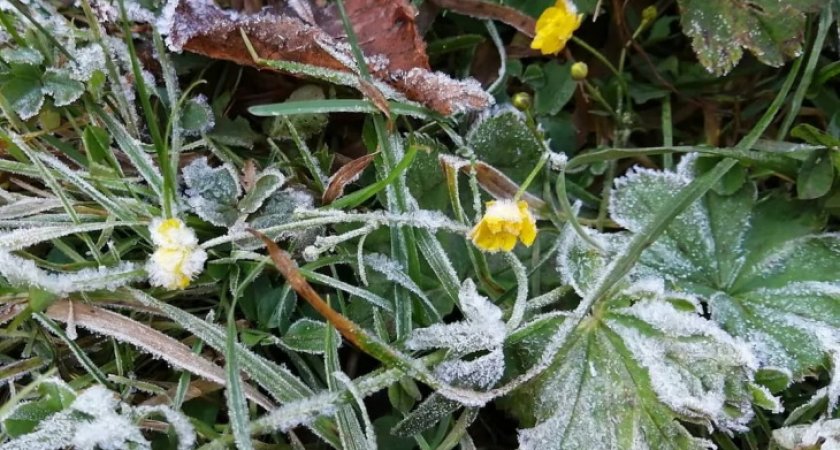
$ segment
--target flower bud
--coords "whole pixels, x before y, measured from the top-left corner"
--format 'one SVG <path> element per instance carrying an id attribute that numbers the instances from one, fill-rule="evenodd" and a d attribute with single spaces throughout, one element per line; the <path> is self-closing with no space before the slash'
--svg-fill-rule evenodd
<path id="1" fill-rule="evenodd" d="M 512 103 L 514 107 L 521 111 L 526 111 L 530 109 L 532 104 L 532 99 L 529 93 L 523 92 L 517 92 L 512 98 Z"/>
<path id="2" fill-rule="evenodd" d="M 588 65 L 583 62 L 575 62 L 571 67 L 571 75 L 574 80 L 579 81 L 583 81 L 588 75 Z"/>
<path id="3" fill-rule="evenodd" d="M 643 26 L 649 25 L 657 18 L 658 12 L 656 6 L 652 5 L 645 8 L 642 12 L 642 22 Z"/>

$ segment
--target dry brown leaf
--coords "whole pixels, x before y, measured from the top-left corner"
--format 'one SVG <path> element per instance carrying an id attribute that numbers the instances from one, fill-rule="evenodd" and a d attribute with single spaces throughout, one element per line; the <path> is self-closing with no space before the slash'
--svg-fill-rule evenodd
<path id="1" fill-rule="evenodd" d="M 495 199 L 512 199 L 519 190 L 519 185 L 509 178 L 502 172 L 488 164 L 480 161 L 476 161 L 474 167 L 477 183 L 483 189 Z M 450 155 L 440 157 L 439 161 L 445 171 L 457 170 L 465 174 L 469 174 L 473 168 L 470 161 Z M 531 210 L 538 216 L 546 207 L 546 203 L 541 199 L 525 191 L 521 198 L 528 203 Z"/>
<path id="2" fill-rule="evenodd" d="M 79 302 L 72 302 L 64 300 L 55 303 L 46 310 L 46 315 L 55 321 L 66 322 L 72 318 L 75 324 L 98 334 L 109 336 L 120 341 L 131 344 L 151 354 L 207 380 L 222 385 L 227 384 L 224 369 L 193 353 L 190 348 L 178 341 L 156 330 L 117 313 Z M 246 397 L 268 410 L 272 410 L 274 406 L 270 400 L 247 383 L 244 387 Z"/>
<path id="3" fill-rule="evenodd" d="M 347 185 L 355 181 L 372 161 L 375 157 L 375 154 L 369 154 L 353 160 L 339 168 L 329 179 L 329 183 L 322 197 L 322 203 L 326 205 L 343 195 L 344 190 Z"/>
<path id="4" fill-rule="evenodd" d="M 265 9 L 256 14 L 244 14 L 222 9 L 210 0 L 170 0 L 158 25 L 161 33 L 167 35 L 167 43 L 173 51 L 186 50 L 213 58 L 266 69 L 252 58 L 240 33 L 244 33 L 261 59 L 299 63 L 340 72 L 355 73 L 355 60 L 334 12 L 329 8 L 319 8 L 302 0 L 298 0 L 275 10 Z M 447 75 L 429 70 L 424 44 L 414 24 L 414 10 L 406 0 L 348 0 L 346 7 L 365 54 L 368 69 L 376 80 L 393 88 L 396 96 L 419 102 L 445 115 L 466 111 L 483 109 L 492 104 L 493 98 L 474 80 L 455 81 Z"/>
<path id="5" fill-rule="evenodd" d="M 502 5 L 481 0 L 429 0 L 434 4 L 440 7 L 465 15 L 478 18 L 496 20 L 502 22 L 511 26 L 529 37 L 534 37 L 535 34 L 536 22 L 533 18 L 513 8 Z"/>
<path id="6" fill-rule="evenodd" d="M 17 302 L 0 305 L 0 325 L 1 325 L 11 320 L 23 311 L 26 307 L 26 301 Z"/>

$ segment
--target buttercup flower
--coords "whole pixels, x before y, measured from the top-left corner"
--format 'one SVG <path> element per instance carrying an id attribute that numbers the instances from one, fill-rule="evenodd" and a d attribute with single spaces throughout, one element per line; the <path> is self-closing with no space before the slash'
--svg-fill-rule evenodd
<path id="1" fill-rule="evenodd" d="M 578 14 L 575 5 L 569 0 L 557 0 L 554 6 L 546 9 L 539 18 L 536 24 L 536 34 L 531 44 L 532 49 L 539 50 L 546 55 L 559 53 L 565 46 L 568 40 L 571 39 L 573 32 L 578 29 L 582 22 L 583 14 Z"/>
<path id="2" fill-rule="evenodd" d="M 499 200 L 488 202 L 486 212 L 478 224 L 471 230 L 469 237 L 477 247 L 487 252 L 510 251 L 514 248 L 518 239 L 528 247 L 533 243 L 537 234 L 536 222 L 525 201 Z"/>
<path id="3" fill-rule="evenodd" d="M 206 252 L 198 246 L 198 241 L 193 230 L 185 225 L 180 219 L 154 219 L 149 228 L 156 249 L 149 260 L 146 267 L 151 284 L 171 290 L 183 289 L 188 286 L 191 280 L 202 271 L 204 263 L 207 257 Z"/>

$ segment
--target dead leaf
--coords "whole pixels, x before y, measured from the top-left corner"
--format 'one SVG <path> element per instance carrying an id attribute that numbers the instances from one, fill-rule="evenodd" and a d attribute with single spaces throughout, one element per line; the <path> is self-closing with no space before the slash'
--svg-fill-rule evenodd
<path id="1" fill-rule="evenodd" d="M 256 181 L 257 173 L 257 167 L 255 159 L 247 159 L 244 164 L 242 169 L 241 182 L 243 188 L 246 193 L 251 191 Z"/>
<path id="2" fill-rule="evenodd" d="M 496 20 L 511 26 L 529 37 L 535 37 L 536 21 L 531 17 L 513 8 L 506 6 L 481 0 L 429 0 L 434 4 L 441 8 L 447 9 L 457 13 L 477 18 Z"/>
<path id="3" fill-rule="evenodd" d="M 476 161 L 474 167 L 477 183 L 483 189 L 495 199 L 512 199 L 519 190 L 519 185 L 512 180 L 503 173 L 490 165 L 480 161 Z M 458 170 L 465 174 L 469 174 L 472 169 L 470 161 L 450 155 L 444 155 L 439 160 L 445 171 L 454 170 Z M 525 191 L 521 198 L 528 203 L 529 207 L 538 217 L 542 217 L 540 212 L 545 210 L 547 206 L 543 200 Z"/>
<path id="4" fill-rule="evenodd" d="M 112 337 L 117 340 L 131 344 L 177 367 L 181 368 L 207 380 L 222 385 L 227 384 L 224 369 L 193 353 L 190 348 L 178 341 L 156 330 L 117 313 L 80 302 L 72 302 L 62 300 L 51 305 L 46 311 L 46 315 L 55 321 L 66 322 L 72 318 L 74 323 L 95 333 Z M 246 397 L 268 410 L 272 410 L 274 406 L 270 400 L 247 383 L 244 387 Z"/>
<path id="5" fill-rule="evenodd" d="M 266 69 L 270 69 L 253 60 L 239 31 L 245 34 L 259 57 L 265 60 L 290 62 L 346 73 L 356 73 L 356 62 L 335 14 L 330 8 L 319 8 L 313 3 L 306 9 L 302 0 L 270 10 L 265 9 L 256 14 L 243 14 L 222 9 L 210 0 L 170 0 L 158 25 L 170 49 L 177 51 L 186 50 L 213 58 Z M 444 74 L 430 71 L 423 41 L 414 25 L 414 10 L 406 0 L 351 0 L 346 2 L 346 7 L 365 55 L 368 68 L 375 80 L 394 89 L 395 93 L 382 92 L 397 99 L 401 96 L 420 103 L 445 115 L 472 110 L 481 110 L 492 104 L 493 98 L 474 80 L 456 81 Z M 297 13 L 302 10 L 312 12 L 312 17 L 302 17 Z M 314 18 L 316 24 L 308 23 Z"/>
<path id="6" fill-rule="evenodd" d="M 322 203 L 326 205 L 343 195 L 345 187 L 356 180 L 375 157 L 375 154 L 369 154 L 353 160 L 342 166 L 330 177 L 328 185 L 322 197 Z"/>

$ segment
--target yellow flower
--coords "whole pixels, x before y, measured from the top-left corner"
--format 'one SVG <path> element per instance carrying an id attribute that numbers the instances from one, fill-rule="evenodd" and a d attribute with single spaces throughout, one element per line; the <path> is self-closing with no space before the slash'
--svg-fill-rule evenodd
<path id="1" fill-rule="evenodd" d="M 183 289 L 187 287 L 192 279 L 201 272 L 207 257 L 206 252 L 198 246 L 198 242 L 193 230 L 185 225 L 180 219 L 171 218 L 169 219 L 154 219 L 149 227 L 151 236 L 156 248 L 146 266 L 150 284 L 172 290 Z"/>
<path id="2" fill-rule="evenodd" d="M 569 0 L 557 0 L 556 4 L 552 7 L 547 8 L 541 15 L 536 24 L 536 34 L 531 44 L 532 49 L 539 50 L 546 55 L 559 53 L 565 46 L 568 40 L 571 39 L 573 32 L 578 29 L 581 24 L 583 18 L 583 14 L 578 14 L 575 5 Z"/>
<path id="3" fill-rule="evenodd" d="M 514 248 L 518 239 L 528 247 L 533 243 L 537 234 L 536 222 L 525 201 L 499 200 L 488 202 L 486 211 L 480 222 L 471 230 L 469 237 L 477 247 L 487 252 L 510 251 Z"/>

